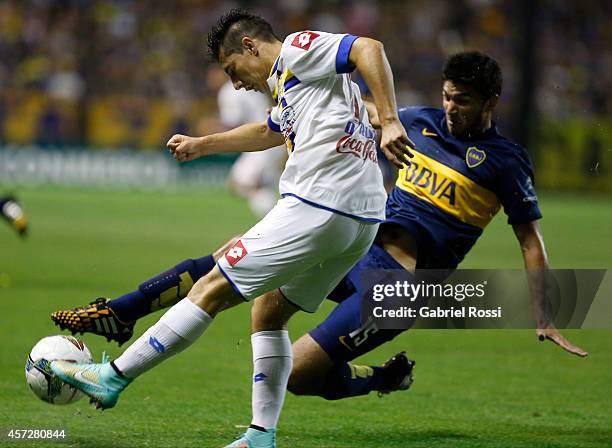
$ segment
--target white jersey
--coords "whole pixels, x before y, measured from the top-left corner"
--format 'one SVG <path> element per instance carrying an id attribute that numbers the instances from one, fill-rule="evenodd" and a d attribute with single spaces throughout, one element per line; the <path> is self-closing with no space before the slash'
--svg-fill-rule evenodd
<path id="1" fill-rule="evenodd" d="M 356 218 L 376 222 L 384 219 L 386 198 L 381 171 L 377 163 L 375 132 L 371 126 L 357 85 L 351 81 L 349 73 L 353 69 L 349 61 L 350 48 L 357 37 L 314 31 L 306 31 L 291 34 L 284 40 L 280 54 L 271 71 L 268 83 L 277 103 L 268 118 L 268 124 L 271 129 L 284 134 L 290 155 L 280 181 L 280 196 L 293 196 L 307 203 Z"/>

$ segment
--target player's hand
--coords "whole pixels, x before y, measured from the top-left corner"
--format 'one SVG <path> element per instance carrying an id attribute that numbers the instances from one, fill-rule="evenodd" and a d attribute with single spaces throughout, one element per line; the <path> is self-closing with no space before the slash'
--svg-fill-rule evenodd
<path id="1" fill-rule="evenodd" d="M 576 355 L 580 357 L 584 357 L 588 356 L 588 352 L 585 351 L 569 342 L 566 338 L 561 335 L 557 329 L 553 326 L 549 326 L 549 327 L 541 329 L 537 329 L 536 333 L 540 341 L 550 340 L 568 352 L 572 354 Z"/>
<path id="2" fill-rule="evenodd" d="M 381 123 L 382 128 L 381 135 L 381 141 L 380 145 L 381 149 L 390 162 L 400 169 L 411 164 L 408 158 L 413 158 L 413 154 L 409 150 L 415 147 L 414 143 L 409 139 L 403 126 L 399 120 L 394 120 L 386 124 Z"/>
<path id="3" fill-rule="evenodd" d="M 180 162 L 185 162 L 193 160 L 201 156 L 202 154 L 200 149 L 201 143 L 201 138 L 191 137 L 179 134 L 176 134 L 171 137 L 167 143 L 167 147 L 176 160 Z"/>

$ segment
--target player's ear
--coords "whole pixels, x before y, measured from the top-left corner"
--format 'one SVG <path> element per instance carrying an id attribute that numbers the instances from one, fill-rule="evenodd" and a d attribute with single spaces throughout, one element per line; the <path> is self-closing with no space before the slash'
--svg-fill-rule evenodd
<path id="1" fill-rule="evenodd" d="M 246 36 L 244 36 L 241 41 L 244 52 L 245 51 L 249 54 L 255 55 L 255 57 L 258 53 L 257 47 L 255 42 L 250 37 Z"/>
<path id="2" fill-rule="evenodd" d="M 488 112 L 492 112 L 495 107 L 496 107 L 499 97 L 498 95 L 494 95 L 492 96 L 484 102 L 484 110 Z"/>

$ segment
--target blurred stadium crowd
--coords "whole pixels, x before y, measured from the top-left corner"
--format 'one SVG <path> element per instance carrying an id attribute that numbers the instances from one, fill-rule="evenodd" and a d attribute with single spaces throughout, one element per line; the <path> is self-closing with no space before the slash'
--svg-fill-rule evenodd
<path id="1" fill-rule="evenodd" d="M 269 19 L 281 37 L 298 29 L 317 29 L 371 36 L 384 41 L 395 76 L 399 104 L 407 105 L 440 105 L 440 69 L 446 54 L 463 49 L 480 49 L 499 59 L 505 74 L 504 97 L 498 112 L 506 132 L 512 136 L 521 121 L 517 100 L 524 91 L 521 81 L 525 45 L 533 45 L 532 86 L 529 90 L 537 123 L 560 123 L 577 119 L 597 128 L 609 138 L 612 101 L 612 16 L 610 3 L 596 0 L 538 0 L 532 14 L 534 35 L 525 35 L 525 6 L 530 0 L 412 0 L 408 1 L 328 0 L 294 0 L 273 5 L 268 1 L 235 2 L 208 0 L 149 1 L 141 0 L 0 0 L 0 143 L 33 143 L 49 146 L 81 145 L 112 147 L 159 148 L 173 132 L 205 133 L 205 118 L 216 114 L 215 93 L 218 83 L 213 82 L 205 45 L 205 34 L 220 14 L 235 6 L 245 6 Z"/>

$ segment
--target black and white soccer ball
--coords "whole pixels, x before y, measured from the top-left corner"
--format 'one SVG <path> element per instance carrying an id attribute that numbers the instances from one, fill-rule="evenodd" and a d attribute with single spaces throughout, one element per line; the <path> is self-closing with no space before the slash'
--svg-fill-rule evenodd
<path id="1" fill-rule="evenodd" d="M 89 363 L 93 362 L 91 354 L 89 350 L 82 341 L 71 336 L 63 336 L 59 335 L 42 338 L 32 349 L 27 359 L 25 370 L 26 380 L 30 388 L 36 396 L 47 403 L 60 405 L 73 403 L 85 395 L 72 386 L 62 381 L 50 370 L 49 362 L 57 360 L 61 360 L 79 363 Z"/>

